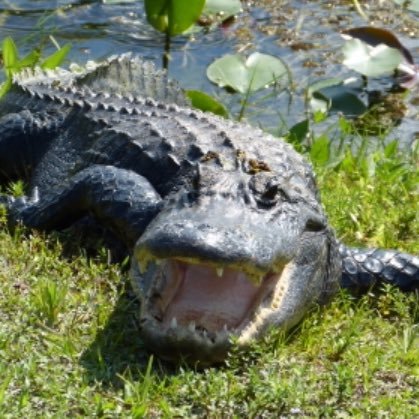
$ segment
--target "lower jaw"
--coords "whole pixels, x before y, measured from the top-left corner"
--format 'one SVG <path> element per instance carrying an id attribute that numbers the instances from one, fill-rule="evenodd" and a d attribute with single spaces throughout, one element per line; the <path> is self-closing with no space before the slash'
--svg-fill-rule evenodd
<path id="1" fill-rule="evenodd" d="M 203 368 L 224 362 L 232 345 L 231 339 L 235 333 L 224 333 L 213 338 L 196 333 L 192 333 L 183 328 L 163 330 L 156 325 L 151 325 L 152 321 L 143 320 L 141 331 L 141 335 L 147 348 L 164 360 L 174 363 L 185 363 L 199 368 Z"/>

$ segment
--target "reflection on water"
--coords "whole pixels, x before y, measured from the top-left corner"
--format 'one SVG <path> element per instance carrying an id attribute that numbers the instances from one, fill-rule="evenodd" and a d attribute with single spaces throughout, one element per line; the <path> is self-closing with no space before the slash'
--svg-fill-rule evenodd
<path id="1" fill-rule="evenodd" d="M 230 27 L 220 27 L 209 31 L 204 29 L 187 36 L 176 37 L 173 41 L 170 68 L 171 76 L 178 79 L 185 88 L 204 90 L 220 98 L 235 113 L 240 107 L 239 98 L 211 86 L 204 73 L 209 63 L 221 55 L 239 50 L 248 55 L 255 50 L 281 57 L 289 66 L 293 76 L 293 90 L 278 92 L 272 90 L 262 92 L 253 98 L 246 115 L 252 122 L 274 131 L 282 130 L 305 118 L 305 110 L 303 96 L 304 87 L 320 78 L 352 75 L 339 63 L 338 54 L 342 42 L 338 31 L 349 27 L 366 25 L 362 18 L 347 1 L 331 2 L 295 0 L 263 0 L 251 2 L 249 7 Z M 8 35 L 14 38 L 21 52 L 25 53 L 41 43 L 47 45 L 52 53 L 54 46 L 47 40 L 50 34 L 61 44 L 71 41 L 73 45 L 70 60 L 82 63 L 89 59 L 99 59 L 117 53 L 132 51 L 161 65 L 164 37 L 148 25 L 145 19 L 143 1 L 123 0 L 117 3 L 104 0 L 0 0 L 0 39 Z M 394 9 L 390 0 L 383 5 L 379 0 L 369 2 L 368 14 L 377 22 L 383 22 L 383 26 L 394 30 L 418 61 L 419 49 L 417 16 L 403 12 L 399 5 Z M 412 104 L 410 114 L 398 128 L 396 134 L 409 142 L 418 134 L 418 117 Z M 377 84 L 377 89 L 383 89 L 383 85 Z M 411 102 L 419 100 L 412 95 Z M 389 84 L 388 79 L 379 82 Z"/>

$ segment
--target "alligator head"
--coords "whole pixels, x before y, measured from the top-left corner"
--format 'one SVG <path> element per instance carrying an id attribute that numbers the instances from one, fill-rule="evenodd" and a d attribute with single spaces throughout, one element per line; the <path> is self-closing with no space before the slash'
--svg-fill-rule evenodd
<path id="1" fill-rule="evenodd" d="M 201 167 L 197 184 L 179 189 L 166 199 L 166 205 L 147 228 L 136 244 L 132 267 L 133 284 L 142 300 L 141 323 L 142 335 L 148 347 L 164 359 L 173 360 L 181 359 L 204 366 L 224 360 L 233 340 L 245 346 L 271 327 L 290 327 L 297 323 L 309 307 L 325 298 L 334 286 L 338 269 L 334 264 L 335 241 L 313 192 L 296 172 L 281 176 L 266 172 L 228 176 Z"/>

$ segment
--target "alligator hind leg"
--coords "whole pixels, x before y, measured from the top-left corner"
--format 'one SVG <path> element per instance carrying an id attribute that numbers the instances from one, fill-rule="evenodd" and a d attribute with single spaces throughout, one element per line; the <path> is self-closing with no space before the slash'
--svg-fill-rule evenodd
<path id="1" fill-rule="evenodd" d="M 341 244 L 339 249 L 342 259 L 342 272 L 341 287 L 356 293 L 365 292 L 382 284 L 391 284 L 404 291 L 413 291 L 419 289 L 419 257 L 394 250 L 376 249 L 366 249 L 350 248 Z"/>
<path id="2" fill-rule="evenodd" d="M 44 230 L 61 229 L 69 226 L 76 221 L 86 215 L 91 215 L 102 225 L 124 241 L 128 246 L 132 246 L 161 207 L 161 198 L 150 183 L 143 177 L 131 171 L 110 166 L 95 165 L 81 171 L 77 174 L 66 184 L 55 188 L 39 196 L 35 193 L 32 199 L 24 198 L 10 199 L 7 205 L 9 216 L 13 222 L 19 221 L 29 227 Z"/>

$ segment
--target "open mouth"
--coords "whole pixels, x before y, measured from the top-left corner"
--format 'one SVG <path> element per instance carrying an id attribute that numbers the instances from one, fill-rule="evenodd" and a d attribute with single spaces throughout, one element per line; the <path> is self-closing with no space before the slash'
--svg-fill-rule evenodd
<path id="1" fill-rule="evenodd" d="M 146 343 L 161 355 L 164 347 L 170 347 L 172 352 L 163 354 L 164 359 L 177 358 L 176 350 L 185 358 L 200 359 L 205 358 L 204 352 L 211 352 L 212 359 L 217 353 L 217 347 L 221 359 L 230 345 L 232 336 L 240 336 L 241 332 L 248 329 L 251 324 L 256 322 L 275 306 L 278 295 L 278 288 L 284 289 L 282 285 L 278 285 L 281 281 L 281 272 L 269 272 L 263 275 L 255 276 L 232 267 L 215 267 L 205 263 L 197 263 L 179 258 L 153 260 L 155 268 L 152 283 L 143 301 L 141 324 Z"/>

